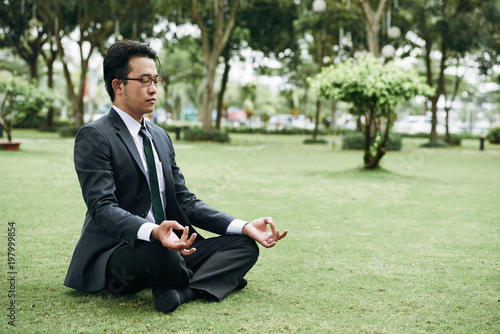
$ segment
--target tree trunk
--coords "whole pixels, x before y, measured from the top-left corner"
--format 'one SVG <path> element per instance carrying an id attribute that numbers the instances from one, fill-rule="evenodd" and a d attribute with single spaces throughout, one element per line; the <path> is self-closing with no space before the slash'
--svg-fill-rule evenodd
<path id="1" fill-rule="evenodd" d="M 222 116 L 224 110 L 223 109 L 224 106 L 223 99 L 227 84 L 230 70 L 229 57 L 225 57 L 224 65 L 224 71 L 221 82 L 221 87 L 218 95 L 217 106 L 216 129 L 220 129 L 220 124 Z"/>
<path id="2" fill-rule="evenodd" d="M 216 0 L 214 10 L 214 35 L 210 36 L 202 18 L 199 16 L 197 4 L 195 0 L 191 0 L 191 5 L 192 15 L 201 32 L 202 42 L 206 67 L 207 71 L 203 99 L 203 107 L 202 124 L 204 129 L 210 130 L 212 126 L 213 89 L 214 85 L 215 75 L 216 68 L 218 64 L 218 59 L 222 52 L 234 27 L 236 12 L 239 4 L 239 0 L 235 0 L 229 14 L 229 17 L 224 28 L 224 17 L 225 13 L 223 0 Z"/>
<path id="3" fill-rule="evenodd" d="M 163 81 L 162 86 L 164 90 L 164 107 L 167 112 L 169 111 L 168 97 L 170 85 L 170 77 L 169 75 L 165 75 L 164 77 L 163 75 Z M 174 119 L 176 119 L 175 114 L 174 116 L 173 107 L 171 111 L 172 117 Z"/>
<path id="4" fill-rule="evenodd" d="M 336 125 L 336 121 L 337 105 L 337 101 L 332 101 L 331 104 L 331 116 L 330 129 L 334 129 L 335 131 Z"/>
<path id="5" fill-rule="evenodd" d="M 365 141 L 364 168 L 367 169 L 375 169 L 379 167 L 380 162 L 386 151 L 385 147 L 389 137 L 390 123 L 389 117 L 387 117 L 386 122 L 386 126 L 384 134 L 382 138 L 379 142 L 372 143 L 371 133 L 372 133 L 372 126 L 375 122 L 374 115 L 375 117 L 375 113 L 372 108 L 369 113 L 370 119 L 366 121 L 365 128 Z M 374 156 L 371 151 L 371 145 L 376 144 L 375 151 Z M 376 134 L 376 130 L 374 131 L 374 138 Z"/>
<path id="6" fill-rule="evenodd" d="M 319 128 L 320 111 L 321 107 L 321 101 L 318 99 L 316 102 L 316 114 L 315 123 L 315 127 L 313 131 L 313 140 L 316 140 L 317 134 L 318 136 Z"/>
<path id="7" fill-rule="evenodd" d="M 51 106 L 48 111 L 45 124 L 48 128 L 53 127 L 54 123 L 54 108 L 55 107 Z M 53 62 L 49 63 L 51 64 L 47 64 L 47 65 L 48 87 L 52 89 L 54 85 L 53 82 Z"/>
<path id="8" fill-rule="evenodd" d="M 31 79 L 38 79 L 38 59 L 42 49 L 42 46 L 45 41 L 43 37 L 44 33 L 37 30 L 37 35 L 35 39 L 27 41 L 14 46 L 16 51 L 20 56 L 28 65 Z"/>
<path id="9" fill-rule="evenodd" d="M 2 116 L 6 103 L 10 96 L 7 93 L 3 100 L 0 109 L 0 125 L 6 133 L 7 135 L 7 139 L 10 143 L 12 140 L 11 131 L 11 127 L 7 123 Z"/>
<path id="10" fill-rule="evenodd" d="M 451 136 L 449 130 L 449 112 L 451 108 L 447 107 L 445 107 L 445 141 L 450 144 L 451 144 Z"/>
<path id="11" fill-rule="evenodd" d="M 319 41 L 317 49 L 318 49 L 317 53 L 318 59 L 318 72 L 320 73 L 324 64 L 323 63 L 324 52 L 324 48 L 326 40 L 326 32 L 325 19 L 323 16 L 322 21 L 322 27 L 319 38 L 316 38 L 320 40 Z M 316 102 L 316 108 L 315 127 L 313 131 L 313 140 L 316 140 L 319 130 L 320 115 L 321 107 L 321 101 L 318 99 Z"/>
<path id="12" fill-rule="evenodd" d="M 360 4 L 363 20 L 365 24 L 367 36 L 368 46 L 368 50 L 376 57 L 378 57 L 380 53 L 379 40 L 380 23 L 386 6 L 389 0 L 380 0 L 380 2 L 376 12 L 374 12 L 368 0 L 358 0 Z"/>
<path id="13" fill-rule="evenodd" d="M 203 128 L 207 130 L 211 130 L 212 124 L 212 117 L 213 101 L 214 91 L 213 93 L 214 87 L 215 74 L 217 63 L 217 59 L 213 59 L 211 63 L 207 68 L 206 82 L 205 83 L 203 98 L 203 105 L 202 124 Z"/>
<path id="14" fill-rule="evenodd" d="M 306 116 L 307 117 L 308 104 L 308 100 L 309 86 L 307 82 L 305 84 L 303 100 L 302 114 Z"/>
<path id="15" fill-rule="evenodd" d="M 437 142 L 438 138 L 437 129 L 437 102 L 439 98 L 439 96 L 435 96 L 430 99 L 431 101 L 431 130 L 429 136 L 429 141 L 435 143 L 433 142 Z"/>
<path id="16" fill-rule="evenodd" d="M 47 69 L 48 86 L 51 90 L 54 88 L 53 65 L 57 57 L 57 50 L 53 51 L 53 43 L 50 39 L 50 48 L 49 55 L 47 55 L 42 51 L 41 53 L 44 59 Z M 55 111 L 53 106 L 51 106 L 48 111 L 45 123 L 46 127 L 54 127 L 54 111 Z"/>

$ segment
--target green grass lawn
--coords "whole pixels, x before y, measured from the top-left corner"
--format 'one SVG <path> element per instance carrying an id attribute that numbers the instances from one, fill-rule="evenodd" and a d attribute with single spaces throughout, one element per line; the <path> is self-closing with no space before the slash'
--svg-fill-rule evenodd
<path id="1" fill-rule="evenodd" d="M 19 152 L 0 151 L 0 197 L 2 277 L 0 287 L 3 313 L 0 332 L 12 332 L 8 321 L 7 240 L 8 222 L 14 221 L 16 228 L 16 330 L 21 333 L 134 333 L 142 332 L 223 333 L 307 332 L 312 333 L 417 333 L 423 332 L 480 333 L 499 333 L 500 326 L 500 147 L 487 144 L 485 152 L 479 152 L 479 141 L 466 139 L 461 147 L 442 149 L 420 149 L 423 139 L 404 139 L 402 152 L 388 152 L 382 161 L 382 169 L 375 171 L 362 171 L 362 151 L 341 151 L 338 137 L 336 148 L 302 144 L 304 136 L 231 135 L 231 145 L 177 142 L 177 158 L 191 190 L 208 203 L 239 218 L 248 220 L 268 215 L 273 217 L 280 229 L 289 229 L 289 235 L 274 248 L 261 250 L 260 259 L 247 276 L 249 286 L 218 303 L 196 301 L 182 306 L 171 315 L 155 313 L 150 290 L 135 295 L 116 297 L 72 291 L 62 285 L 72 252 L 80 234 L 85 211 L 72 161 L 72 141 L 30 131 L 15 131 L 14 138 L 23 141 Z"/>

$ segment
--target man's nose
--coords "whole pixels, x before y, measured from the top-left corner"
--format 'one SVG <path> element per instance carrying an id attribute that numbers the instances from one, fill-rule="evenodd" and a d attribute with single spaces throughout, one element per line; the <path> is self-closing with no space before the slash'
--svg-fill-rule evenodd
<path id="1" fill-rule="evenodd" d="M 154 82 L 152 82 L 149 86 L 148 92 L 151 94 L 156 94 L 158 92 L 158 88 Z"/>

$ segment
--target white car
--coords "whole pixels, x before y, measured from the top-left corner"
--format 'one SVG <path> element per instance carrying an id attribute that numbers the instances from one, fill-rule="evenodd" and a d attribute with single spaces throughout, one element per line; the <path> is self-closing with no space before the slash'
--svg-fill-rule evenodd
<path id="1" fill-rule="evenodd" d="M 395 121 L 393 128 L 394 132 L 411 134 L 424 133 L 428 134 L 431 130 L 431 118 L 426 116 L 412 115 L 414 116 L 408 116 L 403 119 Z M 445 134 L 445 129 L 444 125 L 443 125 L 438 122 L 436 130 L 440 134 Z"/>

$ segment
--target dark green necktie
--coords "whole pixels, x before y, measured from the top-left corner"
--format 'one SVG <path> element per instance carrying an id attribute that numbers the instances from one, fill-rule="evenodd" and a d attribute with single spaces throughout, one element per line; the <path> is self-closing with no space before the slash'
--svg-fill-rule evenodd
<path id="1" fill-rule="evenodd" d="M 159 224 L 165 220 L 164 212 L 161 200 L 155 161 L 151 141 L 148 135 L 144 126 L 141 126 L 139 133 L 142 136 L 143 140 L 144 149 L 149 173 L 149 177 L 151 197 L 153 209 L 154 219 L 155 217 L 155 223 Z"/>

